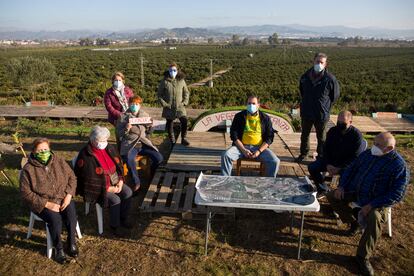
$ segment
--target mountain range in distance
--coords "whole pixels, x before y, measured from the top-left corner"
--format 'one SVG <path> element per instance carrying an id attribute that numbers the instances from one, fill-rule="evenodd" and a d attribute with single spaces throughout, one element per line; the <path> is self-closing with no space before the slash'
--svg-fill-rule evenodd
<path id="1" fill-rule="evenodd" d="M 253 38 L 267 36 L 277 33 L 282 38 L 299 38 L 334 37 L 343 38 L 359 36 L 366 38 L 389 39 L 414 40 L 414 30 L 410 29 L 401 30 L 369 27 L 365 28 L 357 28 L 342 26 L 322 26 L 318 27 L 294 24 L 289 25 L 265 25 L 216 27 L 198 28 L 193 28 L 189 27 L 166 29 L 168 28 L 148 29 L 139 29 L 124 31 L 86 30 L 45 31 L 14 30 L 3 28 L 0 29 L 0 40 L 23 40 L 76 40 L 82 38 L 105 38 L 115 40 L 132 39 L 149 41 L 153 40 L 171 38 L 182 39 L 191 38 L 231 38 L 235 33 L 241 37 L 249 37 Z"/>

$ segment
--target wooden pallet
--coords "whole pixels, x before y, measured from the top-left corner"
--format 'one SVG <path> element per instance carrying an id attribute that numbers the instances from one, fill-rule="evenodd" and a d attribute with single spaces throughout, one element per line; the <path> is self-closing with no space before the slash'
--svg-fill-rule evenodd
<path id="1" fill-rule="evenodd" d="M 184 146 L 179 143 L 181 139 L 180 137 L 177 138 L 177 142 L 173 148 L 166 166 L 167 170 L 178 171 L 189 171 L 187 172 L 196 171 L 220 171 L 221 163 L 221 156 L 225 149 L 225 139 L 223 133 L 211 132 L 195 132 L 189 131 L 187 134 L 187 138 L 190 142 L 190 146 Z"/>
<path id="2" fill-rule="evenodd" d="M 141 212 L 176 213 L 181 213 L 184 218 L 191 218 L 191 214 L 206 214 L 207 208 L 204 206 L 199 206 L 194 203 L 194 199 L 196 191 L 195 184 L 199 173 L 193 172 L 180 172 L 176 173 L 172 172 L 165 172 L 157 171 L 152 180 L 146 195 L 140 207 Z M 234 214 L 234 209 L 230 208 L 214 208 L 214 213 L 225 214 Z"/>

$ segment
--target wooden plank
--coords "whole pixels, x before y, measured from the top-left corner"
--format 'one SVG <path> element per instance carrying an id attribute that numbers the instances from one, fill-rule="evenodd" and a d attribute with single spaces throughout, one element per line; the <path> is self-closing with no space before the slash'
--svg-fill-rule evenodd
<path id="1" fill-rule="evenodd" d="M 161 178 L 162 175 L 163 177 L 163 172 L 157 171 L 156 172 L 152 180 L 146 195 L 141 206 L 142 209 L 149 208 L 150 205 L 153 199 L 154 194 L 156 193 L 158 188 L 158 184 Z"/>
<path id="2" fill-rule="evenodd" d="M 179 204 L 183 189 L 186 173 L 182 172 L 181 172 L 179 173 L 178 174 L 177 179 L 170 207 L 170 209 L 174 211 L 178 210 Z"/>
<path id="3" fill-rule="evenodd" d="M 195 190 L 195 185 L 197 177 L 197 174 L 195 173 L 191 173 L 189 174 L 188 183 L 186 187 L 186 195 L 183 209 L 184 213 L 186 211 L 190 211 L 192 208 L 194 198 Z"/>
<path id="4" fill-rule="evenodd" d="M 175 174 L 171 172 L 167 172 L 165 175 L 164 179 L 159 191 L 156 203 L 154 209 L 159 209 L 157 210 L 163 209 L 167 206 L 166 205 L 168 195 L 171 191 L 171 186 L 174 175 Z"/>

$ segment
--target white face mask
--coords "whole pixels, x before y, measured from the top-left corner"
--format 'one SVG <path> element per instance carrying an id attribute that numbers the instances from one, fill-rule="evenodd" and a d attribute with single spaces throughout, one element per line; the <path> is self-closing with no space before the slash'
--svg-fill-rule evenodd
<path id="1" fill-rule="evenodd" d="M 319 63 L 313 65 L 315 66 L 313 67 L 315 72 L 318 73 L 322 72 L 325 68 L 325 66 Z"/>
<path id="2" fill-rule="evenodd" d="M 170 77 L 174 79 L 175 79 L 176 75 L 177 75 L 178 71 L 176 67 L 171 67 L 169 70 Z"/>
<path id="3" fill-rule="evenodd" d="M 120 80 L 115 80 L 113 83 L 113 87 L 114 89 L 119 91 L 121 90 L 123 86 L 123 82 Z"/>
<path id="4" fill-rule="evenodd" d="M 98 142 L 96 143 L 95 144 L 96 148 L 102 150 L 106 148 L 108 144 L 108 142 Z"/>
<path id="5" fill-rule="evenodd" d="M 374 145 L 371 148 L 371 154 L 375 156 L 380 156 L 384 155 L 383 151 L 378 147 Z"/>

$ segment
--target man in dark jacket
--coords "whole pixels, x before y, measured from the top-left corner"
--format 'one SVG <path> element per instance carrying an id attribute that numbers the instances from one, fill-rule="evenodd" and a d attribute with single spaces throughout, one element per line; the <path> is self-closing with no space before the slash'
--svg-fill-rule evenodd
<path id="1" fill-rule="evenodd" d="M 323 146 L 326 136 L 326 126 L 329 119 L 331 107 L 335 101 L 339 98 L 340 92 L 339 84 L 334 75 L 333 75 L 327 71 L 327 55 L 323 53 L 317 53 L 314 58 L 314 66 L 307 71 L 301 76 L 299 85 L 301 100 L 300 109 L 302 133 L 301 134 L 301 140 L 300 155 L 296 159 L 297 162 L 302 161 L 307 155 L 309 151 L 309 137 L 312 127 L 315 127 L 318 142 L 317 151 L 319 157 L 323 156 Z"/>
<path id="2" fill-rule="evenodd" d="M 268 147 L 273 142 L 274 136 L 273 128 L 270 118 L 264 113 L 258 110 L 259 106 L 259 99 L 255 96 L 249 96 L 246 109 L 236 114 L 231 125 L 230 133 L 233 145 L 223 153 L 221 160 L 221 169 L 222 175 L 228 176 L 231 175 L 233 161 L 237 160 L 242 157 L 252 159 L 257 159 L 264 162 L 266 176 L 276 177 L 279 167 L 280 161 L 277 157 Z"/>
<path id="3" fill-rule="evenodd" d="M 404 160 L 401 156 L 395 149 L 395 139 L 390 132 L 384 132 L 376 136 L 372 148 L 363 152 L 350 166 L 345 169 L 340 179 L 338 189 L 328 194 L 328 198 L 333 208 L 340 216 L 343 222 L 351 223 L 350 235 L 356 233 L 354 226 L 359 224 L 365 229 L 359 242 L 356 256 L 356 260 L 361 270 L 364 275 L 373 275 L 374 271 L 369 261 L 369 259 L 381 235 L 381 223 L 386 222 L 386 209 L 401 201 L 403 199 L 409 180 L 409 170 Z M 360 208 L 358 215 L 358 222 L 352 215 L 353 213 L 348 204 L 350 202 L 355 202 Z"/>
<path id="4" fill-rule="evenodd" d="M 352 163 L 352 161 L 356 159 L 360 151 L 362 140 L 362 134 L 358 129 L 352 126 L 352 113 L 348 111 L 343 111 L 338 115 L 337 124 L 328 131 L 326 141 L 324 145 L 324 155 L 308 165 L 308 170 L 318 189 L 318 192 L 326 192 L 330 189 L 324 183 L 324 178 L 325 172 L 328 172 L 331 176 L 341 174 L 342 170 Z"/>

